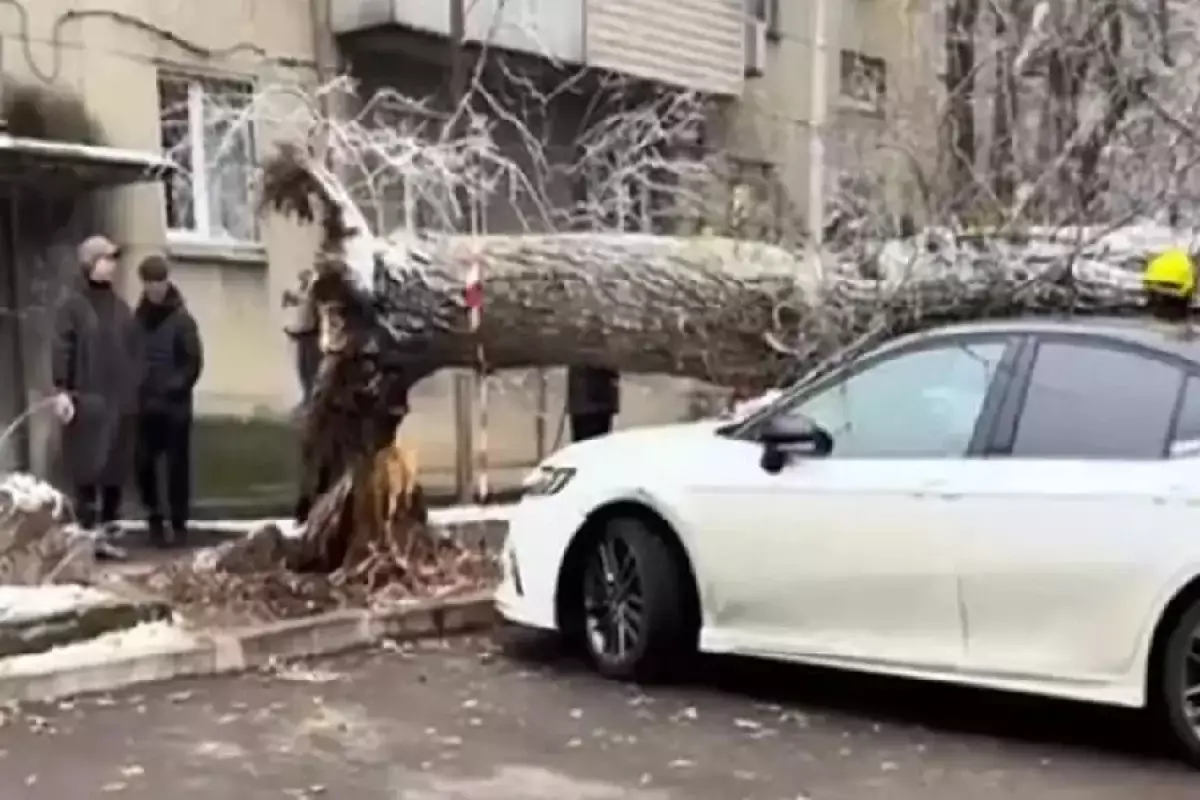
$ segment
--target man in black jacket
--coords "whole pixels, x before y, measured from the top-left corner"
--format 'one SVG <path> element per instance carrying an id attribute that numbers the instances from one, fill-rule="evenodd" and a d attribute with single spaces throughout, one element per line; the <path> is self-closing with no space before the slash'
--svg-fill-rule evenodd
<path id="1" fill-rule="evenodd" d="M 193 391 L 203 369 L 203 350 L 196 322 L 187 309 L 179 291 L 170 280 L 167 261 L 159 256 L 149 256 L 139 266 L 139 276 L 143 285 L 143 293 L 136 310 L 136 318 L 142 330 L 143 370 L 139 399 L 137 476 L 142 499 L 147 511 L 150 540 L 157 545 L 167 544 L 162 507 L 159 500 L 158 461 L 166 461 L 167 503 L 172 541 L 182 544 L 186 537 L 190 512 L 191 468 L 190 442 L 193 412 Z"/>
<path id="2" fill-rule="evenodd" d="M 86 529 L 101 528 L 107 536 L 115 535 L 123 489 L 133 463 L 134 427 L 140 363 L 140 335 L 130 307 L 113 288 L 121 250 L 105 236 L 92 236 L 78 246 L 79 271 L 56 310 L 52 358 L 55 412 L 63 426 L 62 443 L 63 466 L 75 490 L 75 510 L 79 523 Z"/>

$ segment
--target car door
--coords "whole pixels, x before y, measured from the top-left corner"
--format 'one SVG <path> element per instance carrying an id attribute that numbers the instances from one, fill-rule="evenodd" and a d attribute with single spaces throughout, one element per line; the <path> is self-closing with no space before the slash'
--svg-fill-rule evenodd
<path id="1" fill-rule="evenodd" d="M 987 458 L 974 460 L 949 478 L 941 507 L 948 519 L 938 525 L 959 531 L 956 547 L 968 634 L 964 668 L 984 677 L 1070 681 L 1107 681 L 1128 670 L 1156 599 L 1179 566 L 1165 545 L 1181 498 L 1173 497 L 1167 455 L 1186 377 L 1183 363 L 1159 352 L 1093 336 L 1043 336 L 1030 340 L 1021 359 L 1021 381 L 1015 381 L 999 415 Z M 1183 439 L 1200 438 L 1196 425 Z M 1183 450 L 1196 442 L 1180 441 Z"/>
<path id="2" fill-rule="evenodd" d="M 952 667 L 962 658 L 964 642 L 953 551 L 954 531 L 929 524 L 927 487 L 945 480 L 968 455 L 1006 361 L 1013 348 L 1004 336 L 939 339 L 882 355 L 785 400 L 740 432 L 719 469 L 709 470 L 693 484 L 691 506 L 701 533 L 691 545 L 708 596 L 706 626 L 715 639 L 741 643 L 733 649 L 927 667 Z M 795 456 L 775 475 L 758 465 L 763 449 L 755 437 L 769 420 L 782 414 L 811 419 L 831 434 L 835 445 L 828 457 Z"/>

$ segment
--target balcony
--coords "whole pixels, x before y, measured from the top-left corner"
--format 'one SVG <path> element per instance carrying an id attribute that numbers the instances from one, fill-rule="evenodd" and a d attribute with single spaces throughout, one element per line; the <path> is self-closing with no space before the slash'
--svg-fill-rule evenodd
<path id="1" fill-rule="evenodd" d="M 584 0 L 466 0 L 466 40 L 475 43 L 486 42 L 495 47 L 568 63 L 580 64 L 584 62 Z M 450 0 L 332 0 L 332 22 L 335 34 L 347 34 L 373 29 L 395 27 L 443 37 L 450 36 Z"/>
<path id="2" fill-rule="evenodd" d="M 736 96 L 742 92 L 746 69 L 746 0 L 467 0 L 467 40 L 570 64 L 586 65 L 710 94 Z M 442 37 L 450 36 L 450 0 L 332 0 L 334 32 L 338 35 L 390 29 L 407 30 Z"/>

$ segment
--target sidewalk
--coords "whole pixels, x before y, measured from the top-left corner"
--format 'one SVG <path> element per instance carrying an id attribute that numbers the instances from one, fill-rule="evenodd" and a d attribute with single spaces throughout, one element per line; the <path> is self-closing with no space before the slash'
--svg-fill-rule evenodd
<path id="1" fill-rule="evenodd" d="M 514 504 L 456 506 L 429 509 L 430 527 L 443 536 L 454 537 L 471 544 L 479 544 L 498 550 L 507 531 L 507 524 Z M 189 525 L 189 548 L 211 546 L 224 539 L 246 536 L 254 530 L 268 524 L 275 524 L 286 537 L 299 534 L 294 521 L 290 519 L 264 517 L 243 519 L 193 520 Z M 145 520 L 125 520 L 121 524 L 124 531 L 139 534 L 146 530 Z M 133 549 L 140 551 L 139 545 L 132 544 Z"/>
<path id="2" fill-rule="evenodd" d="M 445 527 L 494 522 L 507 522 L 514 504 L 505 504 L 454 506 L 430 509 L 429 516 L 431 525 L 435 527 Z M 244 519 L 199 519 L 191 522 L 190 527 L 202 531 L 233 536 L 248 534 L 253 530 L 266 524 L 276 524 L 287 536 L 295 532 L 295 522 L 290 519 L 264 517 Z M 121 523 L 126 530 L 145 530 L 144 520 L 128 520 Z"/>

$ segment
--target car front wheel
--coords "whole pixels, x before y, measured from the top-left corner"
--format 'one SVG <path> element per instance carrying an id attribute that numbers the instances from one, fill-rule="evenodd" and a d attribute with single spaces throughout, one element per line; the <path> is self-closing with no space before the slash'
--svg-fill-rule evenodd
<path id="1" fill-rule="evenodd" d="M 633 518 L 613 519 L 589 547 L 582 574 L 583 638 L 588 654 L 599 672 L 605 676 L 626 680 L 650 680 L 664 677 L 688 649 L 688 621 L 686 613 L 686 574 L 676 555 L 664 539 L 640 520 Z"/>
<path id="2" fill-rule="evenodd" d="M 1182 754 L 1194 765 L 1200 767 L 1200 602 L 1196 602 L 1182 615 L 1168 639 L 1158 677 L 1158 690 L 1159 710 L 1175 743 L 1181 748 Z"/>

